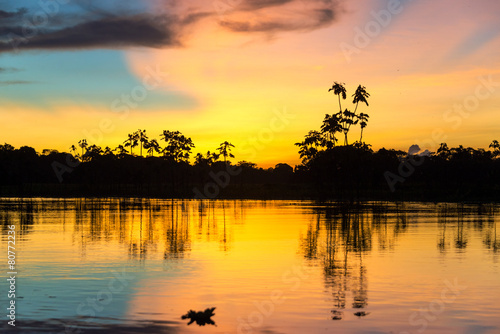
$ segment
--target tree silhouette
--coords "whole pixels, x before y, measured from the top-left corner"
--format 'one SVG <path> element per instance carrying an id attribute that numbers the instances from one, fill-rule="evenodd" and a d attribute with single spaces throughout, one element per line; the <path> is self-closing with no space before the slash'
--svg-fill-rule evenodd
<path id="1" fill-rule="evenodd" d="M 142 150 L 144 146 L 148 144 L 149 139 L 147 135 L 146 134 L 146 130 L 137 129 L 139 130 L 135 132 L 134 135 L 137 139 L 140 147 L 140 156 L 142 156 Z"/>
<path id="2" fill-rule="evenodd" d="M 208 150 L 205 156 L 204 155 L 198 152 L 195 158 L 195 165 L 204 165 L 211 166 L 214 162 L 218 160 L 219 156 L 219 155 L 214 152 L 212 153 L 209 151 Z"/>
<path id="3" fill-rule="evenodd" d="M 86 158 L 91 161 L 99 157 L 103 152 L 103 150 L 98 146 L 94 144 L 90 146 L 89 146 L 85 155 Z"/>
<path id="4" fill-rule="evenodd" d="M 341 101 L 341 95 L 343 100 L 345 100 L 347 95 L 346 96 L 346 92 L 345 83 L 341 83 L 335 82 L 334 83 L 330 89 L 329 88 L 328 92 L 333 91 L 335 95 L 338 95 L 339 107 L 339 112 L 342 112 Z"/>
<path id="5" fill-rule="evenodd" d="M 117 156 L 120 158 L 123 158 L 126 154 L 127 156 L 128 152 L 123 145 L 118 145 L 113 151 L 117 152 Z"/>
<path id="6" fill-rule="evenodd" d="M 368 107 L 369 105 L 366 99 L 368 99 L 370 95 L 367 91 L 366 93 L 366 87 L 359 85 L 354 94 L 352 95 L 353 99 L 353 103 L 357 104 L 356 105 L 354 113 L 356 113 L 358 106 L 359 102 L 365 103 Z"/>
<path id="7" fill-rule="evenodd" d="M 147 149 L 147 153 L 152 156 L 154 156 L 154 152 L 160 153 L 161 152 L 161 148 L 157 140 L 156 139 L 152 139 L 152 140 L 145 143 L 144 144 L 144 148 Z"/>
<path id="8" fill-rule="evenodd" d="M 163 150 L 163 154 L 167 159 L 171 159 L 176 162 L 180 162 L 183 161 L 188 162 L 190 154 L 192 150 L 195 146 L 193 143 L 191 138 L 184 136 L 181 132 L 177 131 L 172 131 L 164 130 L 160 137 L 165 141 L 167 145 Z"/>
<path id="9" fill-rule="evenodd" d="M 71 153 L 74 154 L 76 153 L 77 149 L 75 145 L 71 145 L 70 150 Z"/>
<path id="10" fill-rule="evenodd" d="M 321 133 L 326 134 L 327 138 L 326 147 L 330 148 L 334 146 L 338 140 L 335 135 L 338 132 L 343 132 L 343 127 L 341 123 L 342 119 L 338 113 L 330 115 L 326 114 L 323 123 L 321 127 Z"/>
<path id="11" fill-rule="evenodd" d="M 139 145 L 139 140 L 137 132 L 135 132 L 131 134 L 128 134 L 128 139 L 124 141 L 125 147 L 130 147 L 130 154 L 133 155 L 133 148 Z"/>
<path id="12" fill-rule="evenodd" d="M 441 158 L 445 160 L 449 160 L 451 156 L 451 152 L 447 144 L 445 143 L 441 143 L 440 146 L 437 151 L 437 155 Z"/>
<path id="13" fill-rule="evenodd" d="M 88 146 L 88 144 L 86 139 L 83 139 L 78 142 L 79 147 L 83 150 L 82 151 L 81 158 L 83 162 L 84 156 L 84 148 L 85 150 Z"/>
<path id="14" fill-rule="evenodd" d="M 227 157 L 234 158 L 234 156 L 231 152 L 231 147 L 235 148 L 233 147 L 235 146 L 227 141 L 226 141 L 222 143 L 221 143 L 219 148 L 216 149 L 218 150 L 220 155 L 222 155 L 224 158 L 224 163 L 226 164 Z"/>
<path id="15" fill-rule="evenodd" d="M 113 155 L 113 151 L 109 146 L 105 146 L 107 147 L 105 148 L 103 154 L 109 156 L 109 155 Z"/>
<path id="16" fill-rule="evenodd" d="M 494 158 L 500 156 L 500 144 L 497 140 L 493 140 L 491 144 L 490 143 L 489 148 L 492 148 L 493 150 L 492 154 Z"/>
<path id="17" fill-rule="evenodd" d="M 363 132 L 364 129 L 367 125 L 368 120 L 369 116 L 369 115 L 364 113 L 360 113 L 360 114 L 358 117 L 358 118 L 360 122 L 361 131 L 360 138 L 360 142 L 362 142 Z"/>
<path id="18" fill-rule="evenodd" d="M 355 108 L 354 113 L 347 109 L 342 110 L 341 98 L 345 100 L 347 96 L 346 91 L 345 84 L 343 83 L 334 82 L 334 83 L 328 92 L 333 91 L 334 94 L 338 96 L 339 108 L 339 112 L 329 117 L 329 119 L 325 118 L 323 125 L 328 122 L 334 124 L 330 124 L 330 129 L 335 129 L 334 133 L 343 131 L 344 135 L 344 145 L 348 145 L 348 133 L 352 125 L 355 125 L 361 122 L 361 141 L 362 139 L 362 134 L 363 130 L 367 125 L 368 115 L 364 113 L 358 116 L 356 113 L 360 102 L 364 103 L 368 106 L 367 98 L 371 95 L 366 91 L 366 87 L 359 85 L 353 95 L 353 104 L 355 104 Z M 331 130 L 329 131 L 323 130 L 322 126 L 322 132 L 327 132 L 331 137 Z"/>
<path id="19" fill-rule="evenodd" d="M 312 160 L 316 156 L 320 149 L 326 146 L 326 142 L 321 132 L 315 131 L 310 131 L 305 137 L 304 141 L 299 143 L 294 144 L 299 147 L 299 154 L 302 159 L 304 164 L 306 164 Z"/>

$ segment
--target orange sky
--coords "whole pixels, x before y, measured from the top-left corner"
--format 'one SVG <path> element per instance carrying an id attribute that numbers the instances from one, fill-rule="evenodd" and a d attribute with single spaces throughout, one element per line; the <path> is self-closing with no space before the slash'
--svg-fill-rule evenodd
<path id="1" fill-rule="evenodd" d="M 389 1 L 355 1 L 331 4 L 335 18 L 326 24 L 317 24 L 311 14 L 326 10 L 322 1 L 281 1 L 279 5 L 247 10 L 247 1 L 236 2 L 218 15 L 214 15 L 218 2 L 193 1 L 186 5 L 166 7 L 165 2 L 153 1 L 148 10 L 161 14 L 170 11 L 178 13 L 212 12 L 181 31 L 182 42 L 179 46 L 139 47 L 135 46 L 119 48 L 123 69 L 132 79 L 119 90 L 109 88 L 124 83 L 111 61 L 99 70 L 75 74 L 64 67 L 64 62 L 85 63 L 86 51 L 40 50 L 0 54 L 0 75 L 4 92 L 0 98 L 3 107 L 0 111 L 0 140 L 16 146 L 29 145 L 37 149 L 52 148 L 64 151 L 84 137 L 99 145 L 115 147 L 124 141 L 127 134 L 140 128 L 146 129 L 150 137 L 158 138 L 163 129 L 179 130 L 194 140 L 196 153 L 214 149 L 225 140 L 233 142 L 236 161 L 248 160 L 267 167 L 283 161 L 294 165 L 300 162 L 295 144 L 310 130 L 319 129 L 324 115 L 338 110 L 336 97 L 327 91 L 334 81 L 345 82 L 350 96 L 359 84 L 365 85 L 371 95 L 369 107 L 361 106 L 359 110 L 371 116 L 363 138 L 376 149 L 383 147 L 405 149 L 415 143 L 432 151 L 444 140 L 449 144 L 487 148 L 491 141 L 499 138 L 500 75 L 499 2 L 486 0 L 396 1 L 399 5 L 390 8 Z M 118 111 L 113 101 L 122 94 L 139 93 L 139 87 L 152 70 L 164 73 L 158 86 L 151 90 L 127 113 Z M 57 95 L 56 89 L 44 95 L 44 103 L 28 99 L 43 85 L 75 86 L 80 99 Z M 154 99 L 155 94 L 183 96 L 194 103 L 165 103 Z M 36 65 L 43 68 L 45 59 L 52 75 L 48 77 L 30 70 Z M 31 84 L 13 83 L 17 76 L 27 77 Z M 359 127 L 350 133 L 350 142 L 359 138 Z M 85 92 L 97 90 L 90 98 L 85 98 Z M 22 68 L 16 73 L 9 73 L 8 68 Z M 377 22 L 374 13 L 380 14 L 382 24 Z M 109 120 L 106 127 L 100 126 L 103 119 Z M 352 107 L 349 97 L 343 106 Z M 254 5 L 268 2 L 259 0 Z"/>

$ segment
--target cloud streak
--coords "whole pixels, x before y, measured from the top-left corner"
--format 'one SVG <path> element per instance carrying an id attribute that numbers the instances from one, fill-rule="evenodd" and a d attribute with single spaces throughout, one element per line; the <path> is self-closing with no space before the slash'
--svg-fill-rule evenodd
<path id="1" fill-rule="evenodd" d="M 0 81 L 0 86 L 18 85 L 21 84 L 30 84 L 35 83 L 34 81 L 16 80 L 10 80 L 8 81 Z"/>
<path id="2" fill-rule="evenodd" d="M 22 70 L 18 68 L 8 67 L 0 67 L 0 74 L 3 73 L 13 73 L 21 71 Z"/>
<path id="3" fill-rule="evenodd" d="M 37 9 L 20 8 L 14 11 L 0 11 L 0 52 L 11 52 L 15 50 L 65 50 L 98 48 L 113 49 L 132 47 L 145 47 L 154 48 L 177 47 L 185 45 L 184 41 L 188 38 L 187 31 L 201 21 L 209 19 L 216 20 L 223 29 L 233 33 L 264 33 L 273 34 L 292 31 L 308 31 L 331 25 L 337 17 L 338 4 L 331 0 L 242 0 L 225 12 L 223 21 L 216 10 L 207 11 L 205 2 L 195 0 L 190 8 L 181 9 L 176 0 L 168 0 L 164 2 L 169 9 L 169 13 L 153 12 L 136 12 L 130 11 L 110 14 L 109 10 L 80 6 L 76 12 L 60 12 L 49 16 L 43 25 L 37 26 L 31 21 Z"/>

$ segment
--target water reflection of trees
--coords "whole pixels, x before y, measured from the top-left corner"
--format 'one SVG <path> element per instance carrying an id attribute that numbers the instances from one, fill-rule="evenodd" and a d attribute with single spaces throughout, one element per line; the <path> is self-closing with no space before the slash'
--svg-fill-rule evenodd
<path id="1" fill-rule="evenodd" d="M 243 201 L 228 201 L 206 200 L 200 201 L 143 199 L 48 199 L 0 200 L 0 228 L 6 236 L 7 225 L 16 225 L 19 238 L 31 232 L 37 223 L 61 227 L 64 232 L 69 232 L 73 244 L 81 249 L 81 256 L 86 257 L 89 246 L 98 243 L 117 243 L 123 247 L 131 258 L 140 260 L 156 257 L 168 260 L 182 258 L 191 251 L 193 239 L 216 244 L 221 251 L 230 251 L 233 240 L 234 227 L 243 223 L 247 208 L 254 204 Z"/>
<path id="2" fill-rule="evenodd" d="M 126 247 L 130 258 L 142 260 L 162 254 L 162 258 L 166 260 L 180 259 L 190 252 L 193 240 L 197 238 L 204 238 L 211 242 L 219 242 L 221 250 L 228 251 L 232 240 L 233 226 L 240 222 L 243 209 L 240 201 L 199 201 L 195 202 L 180 200 L 132 199 L 113 199 L 105 200 L 77 199 L 70 211 L 74 211 L 75 225 L 73 240 L 81 245 L 83 255 L 88 244 L 103 241 L 110 242 L 117 241 Z"/>
<path id="3" fill-rule="evenodd" d="M 498 210 L 497 206 L 489 204 L 480 204 L 472 205 L 443 203 L 439 205 L 437 209 L 438 220 L 439 238 L 437 244 L 439 250 L 443 253 L 451 249 L 451 244 L 457 252 L 462 252 L 466 250 L 469 240 L 469 235 L 473 230 L 482 236 L 484 246 L 496 253 L 500 245 L 497 235 L 496 219 L 495 218 Z"/>
<path id="4" fill-rule="evenodd" d="M 301 240 L 301 249 L 304 256 L 308 261 L 320 263 L 323 269 L 325 284 L 331 291 L 333 300 L 332 319 L 339 320 L 344 317 L 344 312 L 348 304 L 355 310 L 354 315 L 363 316 L 369 313 L 358 311 L 367 307 L 368 303 L 368 285 L 366 268 L 363 262 L 366 255 L 372 250 L 374 237 L 378 239 L 378 246 L 381 251 L 393 248 L 398 235 L 404 232 L 408 226 L 407 212 L 399 205 L 388 206 L 371 204 L 364 205 L 338 205 L 326 207 L 318 207 L 313 210 L 314 220 L 308 226 L 307 230 Z"/>

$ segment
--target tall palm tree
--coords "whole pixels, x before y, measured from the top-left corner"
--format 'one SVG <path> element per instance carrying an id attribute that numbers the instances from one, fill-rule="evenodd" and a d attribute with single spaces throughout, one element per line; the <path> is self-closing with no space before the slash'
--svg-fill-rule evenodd
<path id="1" fill-rule="evenodd" d="M 368 107 L 369 105 L 367 99 L 369 98 L 370 94 L 366 91 L 366 87 L 359 85 L 358 86 L 355 92 L 352 96 L 353 98 L 353 102 L 355 105 L 355 109 L 353 113 L 349 113 L 349 119 L 346 123 L 347 127 L 347 129 L 345 133 L 345 145 L 347 145 L 347 132 L 349 132 L 351 125 L 354 125 L 358 123 L 359 118 L 356 114 L 358 108 L 359 102 L 365 103 Z M 364 123 L 364 127 L 366 127 L 366 120 Z M 356 119 L 356 121 L 353 120 Z"/>
<path id="2" fill-rule="evenodd" d="M 216 149 L 218 150 L 220 155 L 222 155 L 224 158 L 224 163 L 226 164 L 227 157 L 234 158 L 234 156 L 231 152 L 231 147 L 235 148 L 233 147 L 235 146 L 227 141 L 226 141 L 222 143 L 221 143 L 219 148 Z"/>
<path id="3" fill-rule="evenodd" d="M 81 158 L 83 162 L 83 158 L 85 153 L 84 152 L 84 148 L 85 150 L 88 146 L 87 140 L 85 139 L 83 139 L 78 142 L 79 147 L 82 149 L 82 153 Z"/>
<path id="4" fill-rule="evenodd" d="M 346 99 L 346 92 L 345 83 L 341 83 L 335 82 L 334 83 L 330 89 L 329 88 L 328 92 L 333 91 L 335 95 L 338 95 L 339 107 L 339 111 L 342 112 L 341 101 L 341 95 L 344 100 Z"/>
<path id="5" fill-rule="evenodd" d="M 366 87 L 359 85 L 354 94 L 352 95 L 353 99 L 353 103 L 356 104 L 355 110 L 354 113 L 355 114 L 357 110 L 359 102 L 365 103 L 368 107 L 369 105 L 367 101 L 370 95 L 367 91 L 366 93 Z"/>
<path id="6" fill-rule="evenodd" d="M 124 141 L 125 147 L 130 147 L 130 154 L 133 155 L 133 148 L 137 146 L 138 146 L 138 138 L 137 133 L 131 133 L 133 134 L 128 134 L 128 139 Z"/>
<path id="7" fill-rule="evenodd" d="M 140 146 L 140 156 L 142 156 L 142 150 L 145 145 L 147 145 L 149 139 L 148 138 L 146 134 L 146 130 L 137 129 L 139 130 L 134 133 L 134 134 L 138 141 Z"/>

